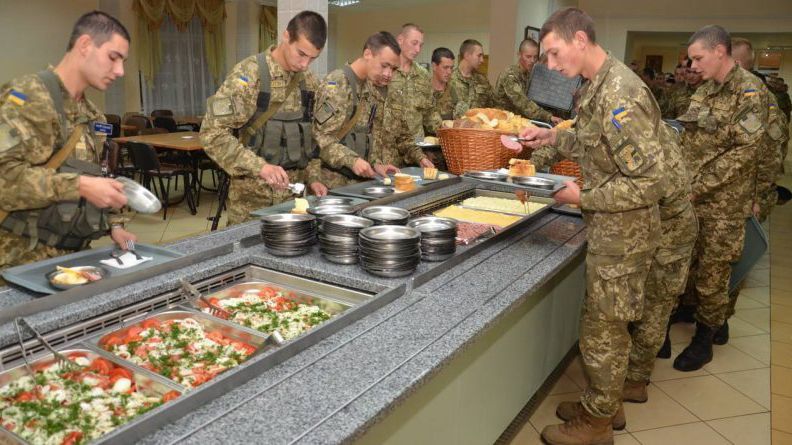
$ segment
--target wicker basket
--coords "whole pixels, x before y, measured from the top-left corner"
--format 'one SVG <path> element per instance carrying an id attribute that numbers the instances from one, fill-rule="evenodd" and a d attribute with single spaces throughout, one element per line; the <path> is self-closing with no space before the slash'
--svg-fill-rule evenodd
<path id="1" fill-rule="evenodd" d="M 578 163 L 568 160 L 563 160 L 553 165 L 550 169 L 550 173 L 559 175 L 576 177 L 577 178 L 576 182 L 582 189 L 583 185 L 583 179 L 581 173 L 580 165 Z"/>
<path id="2" fill-rule="evenodd" d="M 443 154 L 450 172 L 457 175 L 470 171 L 492 170 L 506 167 L 511 158 L 518 157 L 515 152 L 504 147 L 500 140 L 501 135 L 512 133 L 496 130 L 488 130 L 464 128 L 444 128 L 437 131 Z M 527 159 L 532 150 L 524 149 L 519 157 Z"/>

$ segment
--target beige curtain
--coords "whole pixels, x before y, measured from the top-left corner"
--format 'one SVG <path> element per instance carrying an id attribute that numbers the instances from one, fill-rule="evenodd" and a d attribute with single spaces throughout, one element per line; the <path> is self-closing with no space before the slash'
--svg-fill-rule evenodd
<path id="1" fill-rule="evenodd" d="M 168 15 L 179 29 L 185 28 L 196 14 L 202 21 L 208 69 L 216 82 L 221 82 L 225 60 L 225 44 L 224 25 L 225 15 L 224 0 L 134 0 L 133 9 L 138 17 L 138 29 L 139 41 L 137 45 L 140 68 L 147 80 L 151 82 L 158 71 L 161 63 L 161 46 L 159 36 L 159 30 L 163 21 Z"/>
<path id="2" fill-rule="evenodd" d="M 259 43 L 259 51 L 262 52 L 272 45 L 277 43 L 277 8 L 270 6 L 262 6 L 260 17 L 260 27 L 259 32 L 260 36 Z"/>

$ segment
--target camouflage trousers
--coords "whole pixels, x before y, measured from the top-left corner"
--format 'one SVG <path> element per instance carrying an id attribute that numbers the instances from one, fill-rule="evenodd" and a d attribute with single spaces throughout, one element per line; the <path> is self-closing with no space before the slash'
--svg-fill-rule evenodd
<path id="1" fill-rule="evenodd" d="M 236 225 L 254 219 L 249 213 L 252 211 L 268 207 L 293 199 L 292 193 L 288 190 L 275 190 L 260 178 L 245 178 L 231 178 L 227 203 L 227 226 Z M 290 183 L 303 182 L 304 170 L 286 170 Z"/>
<path id="2" fill-rule="evenodd" d="M 644 303 L 644 289 L 654 251 L 644 253 L 622 256 L 595 255 L 589 252 L 586 258 L 586 281 L 587 291 L 581 315 L 579 342 L 584 370 L 589 380 L 589 386 L 581 396 L 581 402 L 587 411 L 597 417 L 613 416 L 621 403 L 623 386 L 627 372 L 631 343 L 627 323 L 641 319 Z"/>
<path id="3" fill-rule="evenodd" d="M 722 326 L 727 318 L 727 312 L 730 304 L 729 293 L 729 285 L 731 274 L 731 264 L 739 260 L 743 250 L 745 233 L 745 219 L 729 220 L 699 219 L 699 235 L 694 250 L 689 274 L 686 294 L 682 299 L 683 304 L 696 306 L 696 320 L 708 326 L 715 328 Z"/>
<path id="4" fill-rule="evenodd" d="M 74 253 L 70 250 L 58 249 L 38 242 L 31 248 L 29 238 L 16 235 L 5 230 L 0 229 L 0 272 L 8 268 L 25 264 Z M 5 284 L 1 279 L 0 285 Z"/>
<path id="5" fill-rule="evenodd" d="M 641 318 L 632 324 L 632 347 L 630 351 L 628 368 L 626 378 L 635 382 L 649 382 L 657 354 L 664 342 L 668 320 L 679 296 L 684 292 L 694 244 L 691 243 L 674 249 L 659 248 L 653 259 L 645 286 L 645 301 Z"/>

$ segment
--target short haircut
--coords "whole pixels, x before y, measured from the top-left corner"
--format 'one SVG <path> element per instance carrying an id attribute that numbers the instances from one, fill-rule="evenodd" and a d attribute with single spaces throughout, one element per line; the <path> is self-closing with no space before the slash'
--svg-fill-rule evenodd
<path id="1" fill-rule="evenodd" d="M 543 25 L 539 34 L 539 41 L 542 41 L 549 33 L 553 32 L 565 41 L 568 42 L 572 41 L 576 32 L 581 31 L 585 33 L 591 43 L 596 43 L 596 38 L 593 19 L 581 9 L 571 7 L 559 10 L 552 14 Z"/>
<path id="2" fill-rule="evenodd" d="M 383 48 L 387 47 L 391 49 L 396 55 L 400 55 L 401 51 L 400 47 L 395 37 L 390 33 L 386 31 L 381 31 L 368 37 L 364 45 L 364 50 L 369 49 L 374 54 L 378 54 Z"/>
<path id="3" fill-rule="evenodd" d="M 86 34 L 90 36 L 95 46 L 98 47 L 110 40 L 114 34 L 118 34 L 128 42 L 132 42 L 130 36 L 126 28 L 115 18 L 104 12 L 94 10 L 81 16 L 74 25 L 67 47 L 67 51 L 71 51 L 79 37 Z"/>
<path id="4" fill-rule="evenodd" d="M 643 68 L 642 73 L 647 77 L 652 80 L 654 80 L 656 76 L 656 74 L 653 68 L 647 66 Z"/>
<path id="5" fill-rule="evenodd" d="M 458 55 L 461 60 L 464 56 L 466 54 L 473 50 L 474 47 L 478 46 L 483 48 L 483 45 L 478 41 L 474 39 L 467 39 L 461 44 Z"/>
<path id="6" fill-rule="evenodd" d="M 752 58 L 754 50 L 751 41 L 745 38 L 739 37 L 733 37 L 731 40 L 731 44 L 732 48 L 736 47 L 737 46 L 745 46 L 750 51 Z"/>
<path id="7" fill-rule="evenodd" d="M 324 18 L 319 14 L 313 11 L 302 11 L 291 19 L 288 23 L 286 29 L 289 34 L 289 44 L 297 41 L 300 35 L 304 36 L 316 49 L 320 50 L 324 48 L 327 38 L 327 24 Z"/>
<path id="8" fill-rule="evenodd" d="M 419 32 L 419 33 L 423 34 L 425 33 L 423 29 L 419 26 L 413 23 L 407 23 L 403 25 L 402 25 L 400 33 L 400 35 L 406 35 L 410 30 L 414 30 Z"/>
<path id="9" fill-rule="evenodd" d="M 732 44 L 730 34 L 722 27 L 718 25 L 708 25 L 695 32 L 690 38 L 687 45 L 690 46 L 697 42 L 701 41 L 704 46 L 710 50 L 719 45 L 723 45 L 726 49 L 727 55 L 731 55 Z"/>
<path id="10" fill-rule="evenodd" d="M 453 61 L 455 58 L 453 52 L 449 49 L 444 47 L 440 47 L 435 49 L 432 53 L 431 62 L 437 65 L 441 63 L 442 58 L 447 58 Z"/>
<path id="11" fill-rule="evenodd" d="M 534 39 L 530 38 L 525 38 L 520 44 L 517 51 L 521 52 L 523 51 L 529 46 L 539 49 L 539 44 Z"/>

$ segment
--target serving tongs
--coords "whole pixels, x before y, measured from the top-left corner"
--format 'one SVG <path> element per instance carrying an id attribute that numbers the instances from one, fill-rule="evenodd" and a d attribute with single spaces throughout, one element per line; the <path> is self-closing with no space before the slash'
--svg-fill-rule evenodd
<path id="1" fill-rule="evenodd" d="M 27 359 L 27 351 L 24 345 L 24 339 L 20 325 L 22 325 L 32 332 L 36 338 L 55 358 L 60 368 L 72 372 L 82 369 L 80 366 L 65 356 L 56 351 L 45 339 L 41 334 L 30 325 L 27 321 L 20 317 L 17 317 L 14 321 L 20 346 L 22 350 L 22 356 L 27 370 L 33 375 L 35 374 Z"/>
<path id="2" fill-rule="evenodd" d="M 226 320 L 230 318 L 231 314 L 224 309 L 213 304 L 205 297 L 190 283 L 185 279 L 183 277 L 180 281 L 183 293 L 189 298 L 196 298 L 203 302 L 209 309 L 211 315 Z M 265 344 L 272 346 L 281 346 L 285 341 L 280 332 L 275 329 L 266 339 Z M 264 348 L 259 348 L 247 358 L 249 359 L 260 354 L 264 351 Z"/>
<path id="3" fill-rule="evenodd" d="M 515 189 L 515 194 L 519 201 L 523 204 L 525 211 L 526 214 L 528 214 L 528 202 L 530 198 L 531 195 L 526 191 L 522 189 L 517 189 L 516 191 Z"/>

